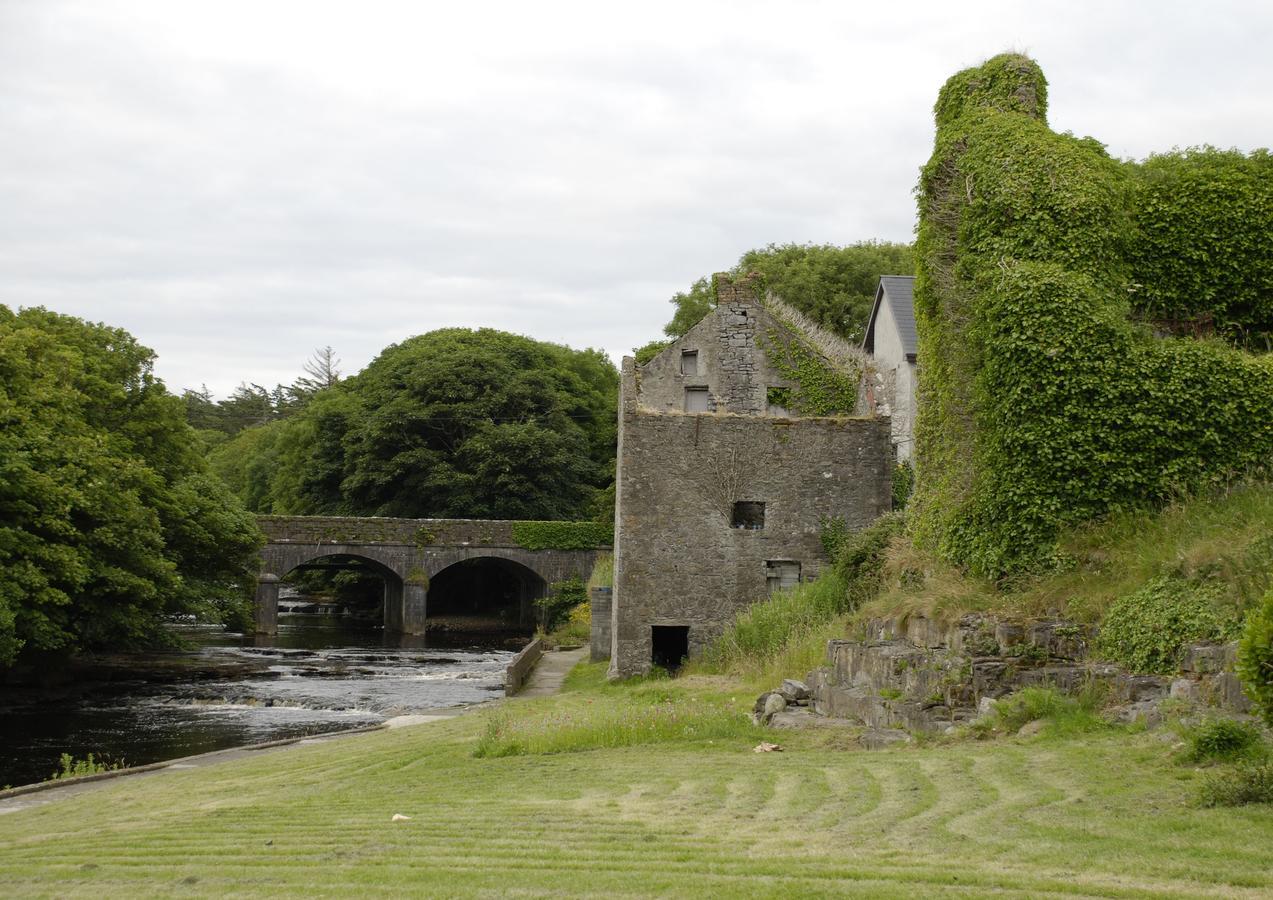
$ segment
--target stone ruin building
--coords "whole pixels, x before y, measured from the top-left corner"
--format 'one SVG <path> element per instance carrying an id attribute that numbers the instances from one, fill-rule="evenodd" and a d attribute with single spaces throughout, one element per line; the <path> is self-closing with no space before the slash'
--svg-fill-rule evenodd
<path id="1" fill-rule="evenodd" d="M 867 414 L 861 358 L 839 358 L 829 340 L 779 301 L 761 297 L 755 275 L 736 281 L 717 275 L 717 308 L 651 360 L 639 367 L 631 356 L 623 360 L 620 392 L 614 582 L 610 623 L 610 677 L 628 677 L 648 672 L 655 663 L 674 669 L 684 658 L 697 656 L 742 610 L 778 588 L 813 579 L 828 561 L 820 537 L 826 521 L 841 518 L 850 529 L 860 529 L 890 508 L 894 453 L 888 418 Z M 827 402 L 828 385 L 838 386 L 839 408 Z"/>

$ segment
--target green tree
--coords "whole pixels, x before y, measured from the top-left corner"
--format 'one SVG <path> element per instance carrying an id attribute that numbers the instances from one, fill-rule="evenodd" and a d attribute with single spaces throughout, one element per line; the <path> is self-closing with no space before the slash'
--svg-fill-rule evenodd
<path id="1" fill-rule="evenodd" d="M 317 391 L 302 412 L 282 422 L 246 431 L 213 453 L 212 465 L 251 510 L 281 513 L 537 519 L 557 519 L 604 515 L 608 486 L 613 480 L 616 434 L 617 372 L 598 350 L 579 351 L 494 330 L 447 329 L 424 334 L 388 348 L 360 374 Z"/>
<path id="2" fill-rule="evenodd" d="M 824 327 L 852 341 L 861 340 L 874 298 L 880 275 L 891 274 L 912 274 L 914 269 L 912 245 L 867 240 L 846 246 L 803 244 L 771 244 L 764 248 L 745 252 L 730 273 L 736 276 L 758 271 L 763 277 L 767 289 Z M 675 314 L 663 330 L 672 339 L 683 335 L 715 307 L 715 295 L 709 278 L 699 278 L 688 291 L 676 293 L 670 301 L 675 307 Z"/>
<path id="3" fill-rule="evenodd" d="M 20 650 L 55 651 L 136 645 L 157 637 L 164 614 L 226 607 L 226 599 L 254 573 L 259 535 L 251 518 L 220 483 L 207 477 L 199 440 L 185 421 L 186 405 L 152 376 L 153 354 L 124 331 L 35 308 L 14 313 L 0 305 L 0 664 L 12 663 Z"/>

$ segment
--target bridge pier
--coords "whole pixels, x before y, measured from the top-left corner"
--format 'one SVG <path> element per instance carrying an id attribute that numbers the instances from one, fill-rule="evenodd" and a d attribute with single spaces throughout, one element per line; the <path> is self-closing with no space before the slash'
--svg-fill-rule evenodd
<path id="1" fill-rule="evenodd" d="M 266 573 L 259 576 L 254 598 L 255 628 L 255 633 L 259 635 L 277 635 L 278 624 L 279 578 L 272 574 Z"/>
<path id="2" fill-rule="evenodd" d="M 426 622 L 427 587 L 410 581 L 386 578 L 384 600 L 384 628 L 388 631 L 406 634 L 424 634 Z"/>
<path id="3" fill-rule="evenodd" d="M 404 586 L 402 633 L 410 634 L 424 634 L 426 626 L 426 612 L 428 587 L 408 581 Z"/>

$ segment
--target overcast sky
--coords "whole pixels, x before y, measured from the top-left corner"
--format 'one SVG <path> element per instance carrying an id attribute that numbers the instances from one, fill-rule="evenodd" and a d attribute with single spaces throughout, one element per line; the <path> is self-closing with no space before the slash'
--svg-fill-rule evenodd
<path id="1" fill-rule="evenodd" d="M 351 375 L 389 344 L 441 326 L 492 326 L 619 356 L 658 336 L 674 292 L 767 243 L 912 239 L 916 172 L 932 150 L 931 105 L 946 76 L 1008 48 L 1033 54 L 1048 74 L 1052 127 L 1095 136 L 1122 158 L 1204 143 L 1249 150 L 1273 143 L 1273 6 L 1252 2 L 783 3 L 427 2 L 0 0 L 0 304 L 41 306 L 126 328 L 158 353 L 157 371 L 175 391 L 204 384 L 221 396 L 241 381 L 290 383 L 314 348 L 331 344 Z"/>

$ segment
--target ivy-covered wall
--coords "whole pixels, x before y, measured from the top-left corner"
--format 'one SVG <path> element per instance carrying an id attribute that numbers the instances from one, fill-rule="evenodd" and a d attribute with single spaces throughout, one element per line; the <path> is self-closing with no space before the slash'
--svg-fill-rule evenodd
<path id="1" fill-rule="evenodd" d="M 921 358 L 916 462 L 915 525 L 919 541 L 981 574 L 994 576 L 1049 564 L 1059 530 L 1117 507 L 1161 500 L 1181 491 L 1228 480 L 1266 465 L 1273 453 L 1273 359 L 1240 352 L 1218 340 L 1162 339 L 1132 321 L 1132 302 L 1144 296 L 1169 297 L 1188 281 L 1184 275 L 1159 277 L 1159 287 L 1147 290 L 1141 280 L 1167 268 L 1162 258 L 1188 229 L 1190 200 L 1165 208 L 1150 201 L 1153 166 L 1192 168 L 1189 155 L 1136 167 L 1111 159 L 1096 140 L 1052 132 L 1046 124 L 1046 80 L 1036 63 L 1022 55 L 1006 54 L 950 78 L 937 99 L 935 152 L 920 176 L 916 311 Z M 1238 250 L 1244 267 L 1273 263 L 1266 250 Z M 1208 262 L 1212 275 L 1230 263 Z"/>

